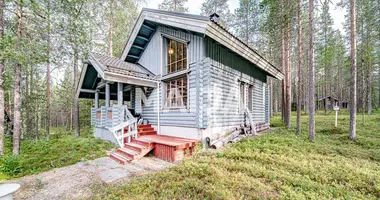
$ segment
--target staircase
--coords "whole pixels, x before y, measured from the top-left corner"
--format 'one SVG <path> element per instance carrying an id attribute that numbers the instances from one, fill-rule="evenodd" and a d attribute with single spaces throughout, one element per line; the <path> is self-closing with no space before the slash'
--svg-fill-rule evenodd
<path id="1" fill-rule="evenodd" d="M 115 152 L 110 153 L 110 158 L 124 165 L 128 162 L 141 158 L 147 154 L 154 148 L 154 144 L 153 143 L 148 141 L 140 140 L 139 140 L 137 136 L 137 139 L 133 139 L 129 144 L 125 141 L 124 147 L 120 148 L 117 148 Z M 156 135 L 157 133 L 154 129 L 150 124 L 146 124 L 148 125 L 139 125 L 137 126 L 138 132 L 138 136 L 151 135 Z"/>

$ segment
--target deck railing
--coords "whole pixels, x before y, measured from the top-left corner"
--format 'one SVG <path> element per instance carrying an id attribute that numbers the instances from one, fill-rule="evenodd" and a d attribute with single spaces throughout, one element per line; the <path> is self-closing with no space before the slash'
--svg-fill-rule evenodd
<path id="1" fill-rule="evenodd" d="M 91 124 L 95 126 L 95 127 L 108 129 L 114 136 L 116 140 L 120 147 L 124 147 L 125 142 L 130 142 L 132 138 L 137 138 L 137 119 L 131 114 L 126 105 L 114 105 L 111 107 L 107 107 L 103 106 L 99 108 L 91 108 Z M 127 141 L 124 139 L 128 137 Z"/>

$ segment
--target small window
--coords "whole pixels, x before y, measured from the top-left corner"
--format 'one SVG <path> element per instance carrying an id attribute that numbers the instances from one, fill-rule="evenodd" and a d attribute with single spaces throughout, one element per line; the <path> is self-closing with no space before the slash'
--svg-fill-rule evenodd
<path id="1" fill-rule="evenodd" d="M 168 81 L 166 84 L 166 96 L 165 107 L 170 108 L 186 108 L 187 106 L 187 101 L 188 97 L 187 92 L 187 75 Z"/>
<path id="2" fill-rule="evenodd" d="M 187 44 L 170 39 L 166 39 L 167 45 L 167 69 L 166 69 L 168 74 L 174 72 L 183 70 L 187 68 Z"/>

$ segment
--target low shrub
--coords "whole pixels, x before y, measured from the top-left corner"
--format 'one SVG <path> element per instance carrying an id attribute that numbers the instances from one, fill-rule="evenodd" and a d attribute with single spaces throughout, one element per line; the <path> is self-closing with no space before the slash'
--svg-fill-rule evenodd
<path id="1" fill-rule="evenodd" d="M 0 172 L 10 176 L 14 176 L 19 174 L 22 173 L 22 168 L 20 160 L 21 159 L 17 156 L 5 156 L 0 159 Z"/>

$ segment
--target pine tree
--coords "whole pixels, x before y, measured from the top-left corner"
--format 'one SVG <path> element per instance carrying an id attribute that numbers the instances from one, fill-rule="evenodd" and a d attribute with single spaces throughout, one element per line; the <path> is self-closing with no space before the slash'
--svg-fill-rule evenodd
<path id="1" fill-rule="evenodd" d="M 217 13 L 220 17 L 220 21 L 219 23 L 224 27 L 229 28 L 231 25 L 232 15 L 230 12 L 230 10 L 226 0 L 206 0 L 206 1 L 202 3 L 201 11 L 201 15 L 208 16 L 209 16 L 214 13 Z"/>
<path id="2" fill-rule="evenodd" d="M 176 12 L 183 13 L 187 13 L 189 8 L 185 7 L 185 3 L 189 0 L 165 0 L 160 4 L 158 5 L 158 9 L 163 10 Z"/>
<path id="3" fill-rule="evenodd" d="M 13 155 L 19 155 L 20 151 L 20 147 L 21 125 L 21 61 L 17 61 L 15 68 L 14 83 L 14 116 L 13 123 L 14 121 L 13 140 Z M 17 5 L 17 49 L 21 49 L 22 31 L 22 16 L 23 18 L 22 3 L 24 3 L 20 0 L 18 0 Z"/>
<path id="4" fill-rule="evenodd" d="M 260 15 L 262 14 L 262 10 L 260 8 L 259 2 L 256 0 L 239 0 L 239 7 L 235 11 L 234 16 L 234 21 L 233 28 L 235 29 L 236 35 L 242 39 L 245 43 L 254 48 L 258 49 L 260 37 L 259 31 L 261 26 L 260 21 Z"/>
<path id="5" fill-rule="evenodd" d="M 298 25 L 297 39 L 298 55 L 298 78 L 297 97 L 297 122 L 296 127 L 297 125 L 296 132 L 299 135 L 301 131 L 301 125 L 300 127 L 301 119 L 301 98 L 302 92 L 301 94 L 302 82 L 302 27 L 301 14 L 302 0 L 298 0 L 298 13 L 297 17 Z"/>
<path id="6" fill-rule="evenodd" d="M 314 96 L 315 92 L 314 77 L 314 69 L 315 71 L 314 64 L 314 0 L 309 0 L 309 50 L 308 54 L 309 58 L 309 140 L 314 142 L 315 138 L 315 100 Z"/>
<path id="7" fill-rule="evenodd" d="M 350 53 L 351 65 L 351 69 L 350 96 L 350 132 L 349 136 L 350 140 L 355 140 L 356 138 L 356 119 L 357 93 L 356 95 L 357 90 L 357 86 L 356 57 L 356 7 L 355 9 L 356 4 L 356 0 L 350 0 L 350 41 L 351 49 Z"/>

